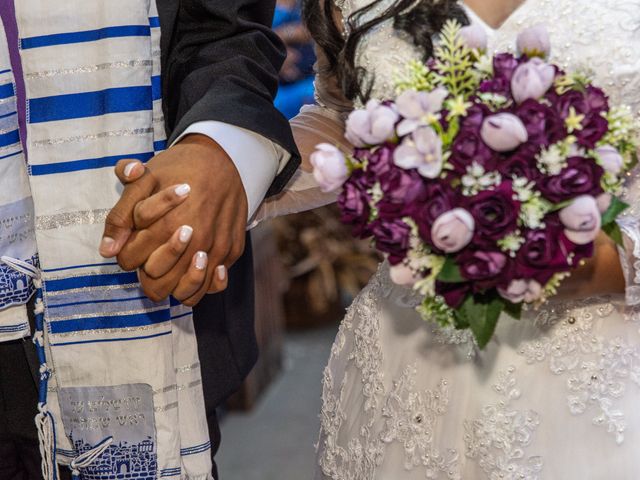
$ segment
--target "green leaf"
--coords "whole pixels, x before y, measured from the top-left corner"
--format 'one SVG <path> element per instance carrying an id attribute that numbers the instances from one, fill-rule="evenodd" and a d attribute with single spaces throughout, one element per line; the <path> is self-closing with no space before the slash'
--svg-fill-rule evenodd
<path id="1" fill-rule="evenodd" d="M 624 247 L 623 240 L 623 236 L 619 226 L 616 222 L 611 222 L 602 226 L 602 230 L 619 246 Z"/>
<path id="2" fill-rule="evenodd" d="M 462 276 L 460 272 L 459 266 L 457 265 L 452 257 L 447 257 L 443 266 L 440 272 L 437 277 L 437 280 L 447 283 L 458 283 L 466 281 Z"/>
<path id="3" fill-rule="evenodd" d="M 613 197 L 610 205 L 606 212 L 602 216 L 602 225 L 606 225 L 610 224 L 615 221 L 619 214 L 629 207 L 629 205 L 615 197 Z"/>
<path id="4" fill-rule="evenodd" d="M 455 316 L 460 316 L 462 322 L 467 322 L 475 337 L 480 349 L 484 349 L 492 337 L 496 327 L 498 319 L 501 313 L 505 308 L 505 302 L 499 296 L 469 296 L 461 306 Z"/>
<path id="5" fill-rule="evenodd" d="M 516 320 L 520 320 L 522 311 L 523 305 L 522 303 L 515 304 L 508 301 L 505 301 L 504 308 L 504 312 L 511 316 L 512 318 Z"/>

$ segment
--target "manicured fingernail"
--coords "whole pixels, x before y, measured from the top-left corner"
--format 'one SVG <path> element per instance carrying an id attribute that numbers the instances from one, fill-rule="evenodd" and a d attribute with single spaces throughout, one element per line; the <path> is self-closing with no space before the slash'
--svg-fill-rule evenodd
<path id="1" fill-rule="evenodd" d="M 226 267 L 223 265 L 219 265 L 221 266 L 216 267 L 216 274 L 219 280 L 221 281 L 225 281 L 226 277 Z"/>
<path id="2" fill-rule="evenodd" d="M 124 169 L 124 174 L 126 178 L 130 178 L 132 171 L 141 163 L 137 162 L 132 162 L 128 164 L 127 164 Z"/>
<path id="3" fill-rule="evenodd" d="M 195 268 L 199 270 L 203 270 L 207 267 L 208 257 L 206 253 L 201 251 L 196 253 L 195 258 Z"/>
<path id="4" fill-rule="evenodd" d="M 193 230 L 193 228 L 189 226 L 185 225 L 180 228 L 179 237 L 179 241 L 184 244 L 188 243 L 192 236 Z"/>
<path id="5" fill-rule="evenodd" d="M 191 190 L 191 189 L 190 185 L 186 184 L 182 184 L 182 185 L 177 186 L 174 191 L 179 197 L 183 197 L 189 194 Z"/>
<path id="6" fill-rule="evenodd" d="M 100 251 L 104 253 L 111 253 L 112 250 L 115 243 L 114 239 L 110 237 L 103 237 L 101 241 L 100 247 Z"/>

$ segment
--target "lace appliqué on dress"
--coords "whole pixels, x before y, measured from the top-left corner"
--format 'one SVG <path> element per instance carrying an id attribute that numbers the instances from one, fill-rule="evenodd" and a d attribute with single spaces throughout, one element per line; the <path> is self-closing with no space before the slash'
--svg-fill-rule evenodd
<path id="1" fill-rule="evenodd" d="M 534 434 L 540 422 L 539 414 L 532 410 L 516 410 L 513 405 L 522 395 L 515 378 L 515 367 L 511 366 L 499 375 L 498 380 L 492 387 L 500 399 L 497 403 L 485 406 L 482 411 L 482 416 L 475 420 L 465 422 L 465 431 L 466 455 L 477 462 L 489 479 L 522 480 L 537 480 L 543 465 L 541 457 L 537 456 L 526 457 L 525 450 L 531 443 Z"/>
<path id="2" fill-rule="evenodd" d="M 389 295 L 392 287 L 385 280 L 386 276 L 382 268 L 349 310 L 339 330 L 323 380 L 320 441 L 318 447 L 319 454 L 318 463 L 324 475 L 334 480 L 370 480 L 375 478 L 376 468 L 382 463 L 386 448 L 393 443 L 401 444 L 404 451 L 406 469 L 423 468 L 427 479 L 460 480 L 458 454 L 453 448 L 440 453 L 435 436 L 437 420 L 445 415 L 449 400 L 447 384 L 443 379 L 434 390 L 415 391 L 416 366 L 407 367 L 388 392 L 384 387 L 382 349 L 379 341 L 381 301 Z M 344 432 L 347 415 L 343 408 L 345 395 L 353 395 L 352 389 L 362 393 L 363 397 L 359 432 Z M 340 384 L 336 385 L 332 373 L 345 359 L 347 363 L 340 368 L 353 373 L 344 373 Z M 344 438 L 349 438 L 346 447 L 340 442 Z"/>
<path id="3" fill-rule="evenodd" d="M 575 415 L 590 414 L 594 425 L 604 427 L 608 433 L 614 436 L 616 443 L 621 444 L 624 440 L 626 425 L 624 412 L 616 407 L 616 400 L 621 398 L 626 392 L 629 383 L 633 383 L 640 388 L 640 347 L 636 341 L 632 343 L 622 338 L 614 338 L 606 339 L 596 334 L 595 323 L 606 320 L 616 309 L 611 303 L 596 303 L 580 302 L 566 305 L 562 308 L 547 308 L 540 314 L 537 321 L 545 326 L 550 326 L 553 332 L 523 346 L 519 351 L 529 364 L 547 362 L 552 374 L 565 376 L 568 391 L 567 400 L 569 411 Z"/>

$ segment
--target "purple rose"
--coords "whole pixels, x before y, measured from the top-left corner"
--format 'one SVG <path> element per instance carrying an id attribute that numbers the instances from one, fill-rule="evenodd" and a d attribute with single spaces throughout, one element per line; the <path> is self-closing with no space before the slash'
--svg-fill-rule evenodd
<path id="1" fill-rule="evenodd" d="M 376 248 L 380 251 L 388 254 L 388 259 L 391 265 L 397 265 L 405 258 L 409 247 L 409 242 L 411 229 L 405 222 L 400 219 L 396 219 L 389 221 L 382 219 L 377 219 L 371 226 L 373 235 L 376 242 Z"/>
<path id="2" fill-rule="evenodd" d="M 442 214 L 455 208 L 457 201 L 457 193 L 452 189 L 448 183 L 441 181 L 432 181 L 425 185 L 422 198 L 418 201 L 414 202 L 408 206 L 410 215 L 418 225 L 419 232 L 422 238 L 427 242 L 433 245 L 431 239 L 431 228 L 436 219 Z"/>
<path id="3" fill-rule="evenodd" d="M 369 204 L 370 200 L 370 196 L 367 192 L 366 186 L 361 183 L 362 176 L 361 171 L 353 174 L 344 185 L 341 193 L 338 198 L 338 204 L 341 211 L 341 222 L 352 226 L 353 235 L 359 238 L 365 238 L 371 235 L 371 231 L 369 227 L 369 219 L 371 212 Z"/>
<path id="4" fill-rule="evenodd" d="M 569 240 L 578 245 L 584 245 L 593 242 L 599 233 L 601 226 L 601 216 L 596 199 L 588 195 L 582 195 L 573 199 L 570 205 L 560 210 L 559 215 L 560 220 L 565 227 L 564 233 Z"/>
<path id="5" fill-rule="evenodd" d="M 457 175 L 465 175 L 468 166 L 475 162 L 481 165 L 487 170 L 492 170 L 495 166 L 495 153 L 487 146 L 478 133 L 472 130 L 460 130 L 453 143 L 451 154 L 449 161 Z"/>
<path id="6" fill-rule="evenodd" d="M 580 157 L 570 157 L 567 161 L 567 167 L 562 170 L 558 175 L 542 178 L 537 185 L 543 196 L 552 202 L 557 203 L 585 194 L 593 196 L 597 196 L 603 191 L 600 183 L 604 170 L 591 159 Z"/>
<path id="7" fill-rule="evenodd" d="M 481 137 L 487 146 L 497 152 L 505 152 L 512 151 L 528 140 L 528 133 L 522 121 L 517 116 L 510 113 L 498 113 L 485 118 L 481 130 Z"/>
<path id="8" fill-rule="evenodd" d="M 435 288 L 436 293 L 444 298 L 446 304 L 450 307 L 455 309 L 460 307 L 468 294 L 471 292 L 471 284 L 468 282 L 460 282 L 452 283 L 436 281 Z"/>
<path id="9" fill-rule="evenodd" d="M 516 152 L 497 162 L 497 168 L 499 172 L 503 177 L 512 179 L 514 177 L 526 178 L 530 180 L 535 181 L 543 175 L 537 167 L 535 157 L 539 151 L 539 147 L 533 145 L 529 142 L 519 148 Z"/>
<path id="10" fill-rule="evenodd" d="M 545 285 L 555 273 L 568 270 L 570 266 L 568 265 L 567 258 L 568 252 L 562 248 L 562 244 L 559 240 L 562 233 L 562 229 L 561 225 L 551 222 L 547 222 L 547 228 L 543 229 L 531 230 L 526 231 L 524 235 L 525 241 L 518 252 L 516 259 L 516 271 L 515 275 L 519 278 L 535 279 L 541 284 Z"/>
<path id="11" fill-rule="evenodd" d="M 372 152 L 371 150 L 359 150 L 363 152 L 362 158 L 355 157 L 361 160 L 366 160 L 367 166 L 367 174 L 371 175 L 376 178 L 379 178 L 395 168 L 393 161 L 393 155 L 395 147 L 385 143 L 383 147 L 379 148 Z"/>
<path id="12" fill-rule="evenodd" d="M 546 57 L 550 54 L 551 44 L 549 34 L 545 26 L 541 24 L 523 30 L 517 37 L 517 50 L 520 55 L 526 55 L 530 57 L 534 57 L 538 56 L 542 57 Z"/>
<path id="13" fill-rule="evenodd" d="M 419 199 L 424 197 L 426 188 L 423 180 L 416 171 L 407 171 L 394 166 L 378 178 L 383 195 L 382 199 L 378 202 L 377 207 L 380 217 L 386 219 L 392 219 L 404 215 L 413 204 Z"/>
<path id="14" fill-rule="evenodd" d="M 559 113 L 563 119 L 569 118 L 572 109 L 579 115 L 585 115 L 581 123 L 581 128 L 573 132 L 581 146 L 591 149 L 595 148 L 596 143 L 601 140 L 608 130 L 608 123 L 602 114 L 608 110 L 608 101 L 606 96 L 603 91 L 593 86 L 589 86 L 584 93 L 574 90 L 570 91 L 558 96 L 555 92 L 550 94 L 549 97 L 553 106 Z"/>
<path id="15" fill-rule="evenodd" d="M 543 97 L 549 90 L 554 82 L 556 74 L 556 69 L 553 65 L 548 64 L 539 58 L 534 58 L 518 66 L 515 71 L 511 81 L 512 94 L 516 102 L 519 104 L 529 99 L 537 100 Z"/>
<path id="16" fill-rule="evenodd" d="M 506 288 L 498 288 L 498 291 L 501 296 L 512 303 L 517 304 L 522 302 L 531 303 L 539 299 L 542 294 L 542 285 L 534 279 L 516 279 L 511 281 Z"/>
<path id="17" fill-rule="evenodd" d="M 504 253 L 496 251 L 468 251 L 463 253 L 457 258 L 460 268 L 461 275 L 466 279 L 472 282 L 472 287 L 475 292 L 482 292 L 499 285 L 507 281 L 504 272 L 508 264 L 508 258 Z"/>
<path id="18" fill-rule="evenodd" d="M 510 182 L 504 182 L 494 190 L 485 190 L 472 197 L 468 197 L 466 207 L 473 217 L 475 221 L 475 232 L 474 243 L 481 245 L 491 244 L 508 234 L 512 232 L 516 229 L 520 206 L 519 202 L 513 198 L 514 194 Z"/>
<path id="19" fill-rule="evenodd" d="M 493 62 L 494 77 L 492 79 L 486 80 L 480 85 L 480 91 L 500 94 L 509 97 L 511 88 L 511 81 L 514 73 L 519 64 L 518 60 L 511 54 L 505 53 L 495 55 Z"/>
<path id="20" fill-rule="evenodd" d="M 454 208 L 454 209 L 444 213 L 437 218 L 433 224 L 431 231 L 431 237 L 434 244 L 439 250 L 448 253 L 458 252 L 468 245 L 473 237 L 474 227 L 474 220 L 469 212 L 461 208 Z"/>
<path id="21" fill-rule="evenodd" d="M 565 138 L 567 134 L 564 119 L 558 115 L 558 113 L 548 106 L 534 100 L 527 100 L 517 107 L 516 114 L 522 120 L 528 133 L 529 143 L 538 146 L 543 146 L 547 147 Z"/>

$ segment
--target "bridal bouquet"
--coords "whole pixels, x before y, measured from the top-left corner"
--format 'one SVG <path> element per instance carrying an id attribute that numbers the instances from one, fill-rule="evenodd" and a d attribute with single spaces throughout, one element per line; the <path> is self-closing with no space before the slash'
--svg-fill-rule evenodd
<path id="1" fill-rule="evenodd" d="M 317 181 L 325 191 L 341 189 L 338 202 L 344 223 L 352 225 L 354 236 L 373 239 L 376 248 L 388 257 L 391 278 L 397 284 L 410 286 L 425 298 L 418 309 L 423 318 L 460 329 L 471 329 L 481 349 L 490 340 L 501 312 L 518 319 L 524 305 L 539 305 L 555 293 L 563 279 L 593 253 L 593 242 L 601 229 L 621 244 L 621 234 L 615 220 L 627 206 L 619 198 L 625 174 L 635 165 L 637 147 L 633 118 L 628 107 L 610 107 L 606 94 L 582 72 L 568 72 L 545 60 L 549 51 L 549 38 L 543 26 L 526 30 L 518 37 L 517 55 L 502 53 L 491 56 L 486 53 L 486 37 L 479 27 L 463 27 L 452 21 L 444 27 L 433 59 L 426 64 L 413 62 L 397 80 L 397 97 L 391 101 L 368 101 L 366 108 L 354 111 L 347 120 L 346 137 L 356 148 L 346 156 L 330 144 L 320 144 L 311 159 Z"/>

